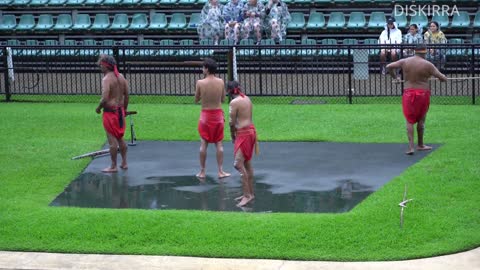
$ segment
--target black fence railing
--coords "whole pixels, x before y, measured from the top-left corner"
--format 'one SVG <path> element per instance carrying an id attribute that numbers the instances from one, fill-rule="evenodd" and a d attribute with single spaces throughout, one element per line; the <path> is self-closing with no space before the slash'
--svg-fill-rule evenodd
<path id="1" fill-rule="evenodd" d="M 201 60 L 206 57 L 213 57 L 219 63 L 218 76 L 226 80 L 234 78 L 240 81 L 246 93 L 254 97 L 258 102 L 303 104 L 316 103 L 384 103 L 398 102 L 404 87 L 403 83 L 395 83 L 393 78 L 384 74 L 379 55 L 382 50 L 396 53 L 398 58 L 411 56 L 412 47 L 404 45 L 333 45 L 253 46 L 132 46 L 105 47 L 99 46 L 28 46 L 0 47 L 1 73 L 5 74 L 0 80 L 0 95 L 6 100 L 28 100 L 50 102 L 66 102 L 70 101 L 85 102 L 96 100 L 101 91 L 101 74 L 96 63 L 99 54 L 109 54 L 116 57 L 120 70 L 129 81 L 131 95 L 135 102 L 192 103 L 197 80 L 202 78 Z M 443 104 L 475 104 L 480 91 L 478 80 L 480 69 L 480 44 L 444 44 L 429 47 L 427 58 L 451 79 L 447 83 L 431 80 L 432 103 Z M 403 76 L 400 71 L 399 78 Z"/>

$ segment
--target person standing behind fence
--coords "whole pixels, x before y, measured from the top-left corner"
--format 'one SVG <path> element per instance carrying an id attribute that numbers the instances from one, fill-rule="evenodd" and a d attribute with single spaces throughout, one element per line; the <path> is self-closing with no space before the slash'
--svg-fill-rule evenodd
<path id="1" fill-rule="evenodd" d="M 447 82 L 447 77 L 443 74 L 431 63 L 425 60 L 427 50 L 424 44 L 418 44 L 415 48 L 415 56 L 402 59 L 386 66 L 393 78 L 395 76 L 393 69 L 402 68 L 406 84 L 402 98 L 402 103 L 403 113 L 407 123 L 407 133 L 409 144 L 406 155 L 414 155 L 414 133 L 413 126 L 417 122 L 417 134 L 418 138 L 417 145 L 417 150 L 421 151 L 430 150 L 433 148 L 425 145 L 423 140 L 424 130 L 424 126 L 430 102 L 430 95 L 429 80 L 432 75 L 443 82 Z"/>
<path id="2" fill-rule="evenodd" d="M 244 20 L 242 34 L 242 39 L 248 39 L 253 31 L 256 38 L 256 44 L 259 45 L 261 41 L 262 37 L 262 33 L 263 27 L 262 21 L 265 16 L 264 11 L 265 13 L 264 6 L 261 1 L 255 0 L 248 0 L 247 4 L 243 7 L 243 16 Z"/>
<path id="3" fill-rule="evenodd" d="M 389 18 L 386 25 L 379 38 L 379 44 L 383 45 L 384 44 L 391 44 L 393 45 L 402 43 L 402 35 L 401 30 L 399 30 L 397 26 L 394 18 Z M 399 49 L 395 48 L 386 48 L 388 49 L 383 48 L 380 53 L 381 69 L 382 74 L 386 74 L 385 67 L 387 56 L 389 54 L 392 62 L 396 61 L 398 58 Z"/>
<path id="4" fill-rule="evenodd" d="M 409 29 L 408 33 L 403 37 L 403 44 L 413 44 L 411 45 L 419 44 L 423 43 L 423 39 L 422 35 L 418 32 L 418 27 L 416 24 L 410 24 Z M 404 57 L 414 56 L 414 51 L 415 50 L 408 48 L 404 50 Z"/>
<path id="5" fill-rule="evenodd" d="M 242 181 L 242 185 L 243 195 L 236 199 L 240 201 L 237 206 L 242 207 L 249 203 L 254 199 L 253 177 L 253 168 L 251 162 L 253 154 L 254 148 L 256 148 L 257 140 L 256 130 L 252 120 L 252 110 L 253 106 L 251 100 L 241 91 L 240 84 L 236 81 L 230 81 L 227 86 L 227 90 L 231 100 L 229 107 L 229 122 L 232 141 L 234 144 L 234 168 L 239 171 Z"/>
<path id="6" fill-rule="evenodd" d="M 204 40 L 208 39 L 213 40 L 215 45 L 217 45 L 223 33 L 224 26 L 222 12 L 223 14 L 223 6 L 216 0 L 209 0 L 204 6 L 201 12 L 201 21 L 197 29 L 199 36 L 200 40 Z"/>
<path id="7" fill-rule="evenodd" d="M 432 20 L 429 24 L 428 30 L 424 34 L 424 40 L 426 44 L 444 44 L 448 42 L 444 34 L 440 29 L 438 22 Z M 432 48 L 428 50 L 427 59 L 435 64 L 436 67 L 440 69 L 443 68 L 445 57 L 441 49 L 435 48 L 437 49 Z"/>
<path id="8" fill-rule="evenodd" d="M 265 11 L 267 27 L 270 31 L 270 37 L 278 42 L 279 42 L 286 38 L 286 34 L 287 26 L 291 19 L 290 13 L 289 13 L 287 5 L 283 2 L 279 0 L 269 0 L 269 2 L 265 8 Z"/>
<path id="9" fill-rule="evenodd" d="M 243 20 L 242 11 L 245 4 L 243 0 L 230 0 L 230 2 L 224 6 L 223 11 L 223 17 L 225 24 L 225 38 L 234 42 L 235 45 L 239 43 L 241 29 Z"/>
<path id="10" fill-rule="evenodd" d="M 202 109 L 198 125 L 198 130 L 201 138 L 200 155 L 199 153 L 200 163 L 200 172 L 195 175 L 201 180 L 205 179 L 206 175 L 205 168 L 207 153 L 207 148 L 209 143 L 214 143 L 216 146 L 216 156 L 218 168 L 218 177 L 222 178 L 230 176 L 230 174 L 223 171 L 223 146 L 222 141 L 224 137 L 224 113 L 222 109 L 222 103 L 224 102 L 226 93 L 224 81 L 222 79 L 215 76 L 217 64 L 213 59 L 207 58 L 203 61 L 203 72 L 205 78 L 197 81 L 196 86 L 195 99 L 195 103 L 201 102 Z"/>
<path id="11" fill-rule="evenodd" d="M 128 169 L 127 160 L 127 147 L 123 138 L 125 131 L 125 114 L 128 107 L 129 100 L 128 83 L 122 74 L 119 73 L 115 59 L 111 56 L 105 55 L 100 55 L 98 62 L 99 67 L 104 74 L 102 81 L 102 96 L 99 104 L 96 109 L 96 113 L 100 114 L 103 108 L 103 125 L 107 135 L 111 160 L 111 166 L 102 170 L 102 172 L 111 173 L 117 172 L 117 157 L 118 149 L 119 147 L 122 159 L 121 169 Z"/>

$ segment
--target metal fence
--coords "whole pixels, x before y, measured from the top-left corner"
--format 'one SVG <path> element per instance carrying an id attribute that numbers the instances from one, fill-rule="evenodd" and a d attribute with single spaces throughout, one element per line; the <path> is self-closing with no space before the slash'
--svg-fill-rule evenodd
<path id="1" fill-rule="evenodd" d="M 391 46 L 369 45 L 335 45 L 253 46 L 129 46 L 108 47 L 96 46 L 24 46 L 2 47 L 0 54 L 1 63 L 0 72 L 4 74 L 0 82 L 0 95 L 6 100 L 17 100 L 51 102 L 89 102 L 96 101 L 101 92 L 101 74 L 96 62 L 100 53 L 114 55 L 118 62 L 120 71 L 124 73 L 129 82 L 133 102 L 192 103 L 196 81 L 202 78 L 201 58 L 213 57 L 219 63 L 218 76 L 226 80 L 237 78 L 247 94 L 253 96 L 256 102 L 301 104 L 322 103 L 397 103 L 404 87 L 403 83 L 394 83 L 393 78 L 383 74 L 379 55 L 381 50 L 396 51 L 401 59 L 410 55 L 412 47 L 404 45 Z M 476 78 L 480 70 L 480 44 L 442 44 L 429 47 L 428 58 L 447 76 L 454 79 L 446 83 L 431 80 L 432 103 L 443 104 L 475 104 L 480 88 Z"/>

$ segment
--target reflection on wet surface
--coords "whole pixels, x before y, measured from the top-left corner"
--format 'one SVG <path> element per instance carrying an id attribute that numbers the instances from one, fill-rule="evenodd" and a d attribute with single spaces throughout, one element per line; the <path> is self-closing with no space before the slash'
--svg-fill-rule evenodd
<path id="1" fill-rule="evenodd" d="M 337 181 L 338 186 L 332 190 L 324 191 L 298 191 L 286 193 L 272 193 L 272 185 L 262 183 L 263 175 L 257 176 L 255 186 L 256 198 L 254 202 L 242 208 L 236 207 L 235 198 L 241 195 L 241 185 L 239 179 L 225 179 L 219 180 L 208 177 L 202 183 L 195 176 L 148 177 L 147 180 L 153 183 L 135 186 L 128 186 L 128 180 L 126 176 L 89 173 L 84 173 L 76 179 L 52 202 L 52 206 L 71 206 L 109 208 L 173 209 L 188 209 L 222 211 L 282 212 L 343 212 L 348 211 L 365 198 L 373 191 L 370 187 L 349 180 Z"/>
<path id="2" fill-rule="evenodd" d="M 175 142 L 141 141 L 134 147 L 129 147 L 129 169 L 115 174 L 104 174 L 99 171 L 109 165 L 109 156 L 94 158 L 87 167 L 50 205 L 55 206 L 67 206 L 113 208 L 170 209 L 190 209 L 220 211 L 289 212 L 343 212 L 348 211 L 380 187 L 432 152 L 418 152 L 413 156 L 404 155 L 406 144 L 381 144 L 282 142 L 261 142 L 262 153 L 252 159 L 255 175 L 255 201 L 242 209 L 238 208 L 234 199 L 241 195 L 241 177 L 233 168 L 233 144 L 224 142 L 224 170 L 233 173 L 231 177 L 220 180 L 216 177 L 215 147 L 211 146 L 207 149 L 206 180 L 202 183 L 194 176 L 199 167 L 198 154 L 199 142 Z"/>

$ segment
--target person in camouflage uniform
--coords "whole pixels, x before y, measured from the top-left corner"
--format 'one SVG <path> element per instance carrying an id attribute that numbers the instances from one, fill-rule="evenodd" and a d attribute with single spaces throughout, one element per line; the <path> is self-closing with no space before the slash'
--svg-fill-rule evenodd
<path id="1" fill-rule="evenodd" d="M 225 37 L 226 39 L 234 41 L 235 44 L 238 44 L 240 36 L 241 24 L 243 21 L 242 11 L 245 4 L 243 0 L 231 0 L 228 4 L 224 6 L 223 13 L 223 17 L 225 24 Z"/>
<path id="2" fill-rule="evenodd" d="M 216 0 L 209 0 L 205 5 L 202 10 L 201 15 L 201 22 L 197 29 L 200 39 L 200 40 L 209 39 L 214 40 L 216 46 L 220 38 L 222 37 L 224 26 L 222 12 L 223 14 L 223 6 Z"/>
<path id="3" fill-rule="evenodd" d="M 287 26 L 291 19 L 290 14 L 287 7 L 285 3 L 279 0 L 269 0 L 268 4 L 265 8 L 266 21 L 265 25 L 266 25 L 267 32 L 270 32 L 270 38 L 271 38 L 279 42 L 283 39 L 285 39 L 286 35 Z"/>
<path id="4" fill-rule="evenodd" d="M 248 3 L 244 6 L 243 11 L 243 16 L 244 20 L 243 27 L 242 38 L 246 39 L 250 37 L 251 32 L 254 32 L 256 37 L 257 43 L 258 44 L 260 43 L 262 36 L 262 30 L 263 26 L 262 21 L 265 16 L 265 12 L 263 4 L 259 1 L 255 0 L 248 0 Z"/>

